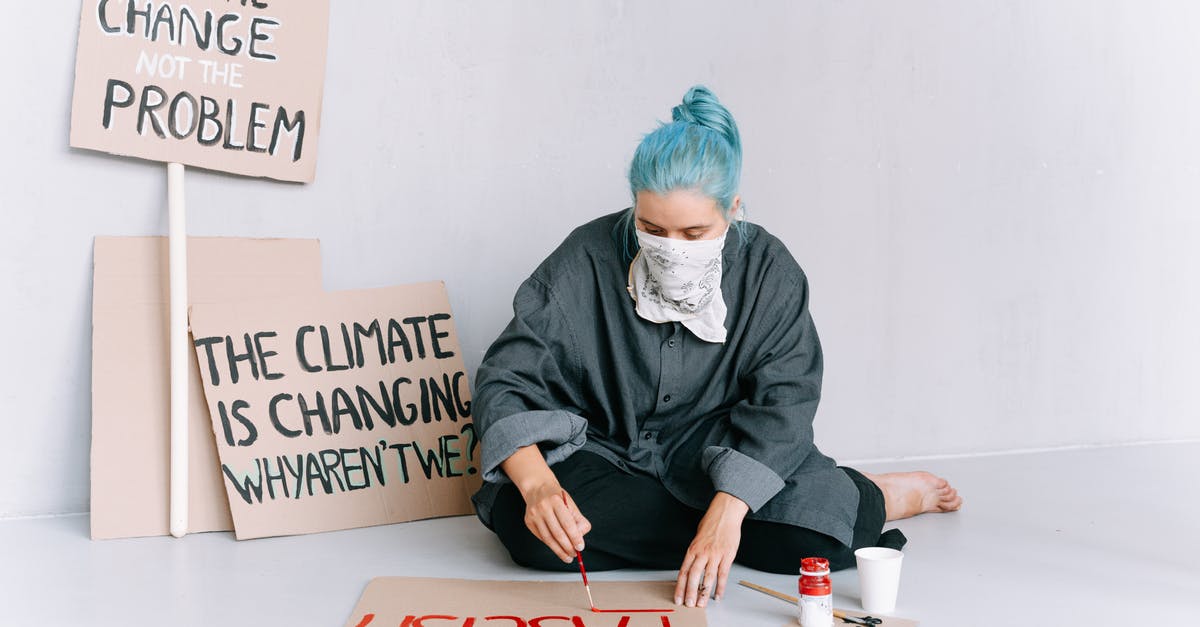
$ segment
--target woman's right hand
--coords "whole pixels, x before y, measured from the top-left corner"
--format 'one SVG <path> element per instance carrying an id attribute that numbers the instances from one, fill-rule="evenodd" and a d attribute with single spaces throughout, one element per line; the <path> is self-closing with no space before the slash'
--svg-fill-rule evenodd
<path id="1" fill-rule="evenodd" d="M 525 523 L 529 530 L 567 564 L 575 560 L 575 552 L 584 550 L 584 536 L 591 530 L 591 524 L 582 514 L 572 499 L 562 488 L 537 446 L 528 446 L 520 449 L 501 464 L 502 468 L 520 491 L 526 503 Z"/>
<path id="2" fill-rule="evenodd" d="M 525 523 L 529 530 L 566 563 L 574 561 L 577 552 L 585 549 L 584 536 L 591 528 L 590 522 L 583 516 L 575 504 L 555 480 L 552 484 L 540 484 L 534 487 L 527 493 L 523 492 L 526 503 Z"/>

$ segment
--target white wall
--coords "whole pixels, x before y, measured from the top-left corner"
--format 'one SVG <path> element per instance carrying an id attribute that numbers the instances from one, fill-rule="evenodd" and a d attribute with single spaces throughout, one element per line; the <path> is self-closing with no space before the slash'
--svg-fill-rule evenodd
<path id="1" fill-rule="evenodd" d="M 627 203 L 624 169 L 637 141 L 693 82 L 709 83 L 735 112 L 746 140 L 744 193 L 754 219 L 783 238 L 811 276 L 814 311 L 828 357 L 826 395 L 817 428 L 824 450 L 851 459 L 1200 437 L 1200 400 L 1189 391 L 1200 374 L 1200 63 L 1200 7 L 1190 2 L 687 2 L 334 1 L 318 181 L 304 187 L 194 171 L 189 178 L 190 233 L 197 235 L 318 237 L 323 241 L 325 286 L 334 290 L 445 278 L 470 370 L 507 320 L 513 289 L 574 225 Z M 86 510 L 88 490 L 91 251 L 93 235 L 165 234 L 163 166 L 67 149 L 68 118 L 79 2 L 23 2 L 9 7 L 0 49 L 5 61 L 0 239 L 1 421 L 6 451 L 0 479 L 0 517 Z"/>

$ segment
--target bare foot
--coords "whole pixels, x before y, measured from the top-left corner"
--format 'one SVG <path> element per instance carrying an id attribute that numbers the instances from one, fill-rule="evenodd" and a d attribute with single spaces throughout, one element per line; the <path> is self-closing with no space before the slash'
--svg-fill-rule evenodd
<path id="1" fill-rule="evenodd" d="M 945 479 L 924 471 L 877 474 L 862 473 L 879 487 L 884 495 L 887 522 L 910 517 L 924 513 L 957 511 L 964 501 Z"/>

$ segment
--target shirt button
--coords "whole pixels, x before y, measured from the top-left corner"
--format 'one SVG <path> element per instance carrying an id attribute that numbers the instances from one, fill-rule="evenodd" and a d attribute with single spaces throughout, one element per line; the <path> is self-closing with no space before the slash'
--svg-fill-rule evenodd
<path id="1" fill-rule="evenodd" d="M 676 344 L 676 340 L 672 339 L 668 341 L 668 346 L 673 348 Z"/>
<path id="2" fill-rule="evenodd" d="M 646 432 L 645 434 L 644 432 L 643 438 L 646 440 L 651 440 L 653 436 L 650 432 Z"/>
<path id="3" fill-rule="evenodd" d="M 668 394 L 663 397 L 663 402 L 670 402 L 672 397 L 670 397 L 672 396 Z"/>

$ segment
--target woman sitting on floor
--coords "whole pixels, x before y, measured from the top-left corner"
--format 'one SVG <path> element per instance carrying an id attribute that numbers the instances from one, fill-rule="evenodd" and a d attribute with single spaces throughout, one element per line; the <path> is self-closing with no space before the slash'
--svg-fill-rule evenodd
<path id="1" fill-rule="evenodd" d="M 496 533 L 517 564 L 545 570 L 570 570 L 575 551 L 585 549 L 589 570 L 635 567 L 679 570 L 675 602 L 704 606 L 710 594 L 721 598 L 732 562 L 775 573 L 797 573 L 801 557 L 826 556 L 835 570 L 853 565 L 853 549 L 880 544 L 884 521 L 959 508 L 962 500 L 945 480 L 924 472 L 869 475 L 837 465 L 814 445 L 813 423 L 821 388 L 822 352 L 810 313 L 807 278 L 784 244 L 761 227 L 743 220 L 740 195 L 741 144 L 733 117 L 709 90 L 695 86 L 674 109 L 672 119 L 643 138 L 629 167 L 634 206 L 577 227 L 519 288 L 514 300 L 514 318 L 488 351 L 477 373 L 474 416 L 480 431 L 485 484 L 475 497 L 479 518 Z M 882 543 L 903 544 L 902 535 L 894 534 Z"/>

